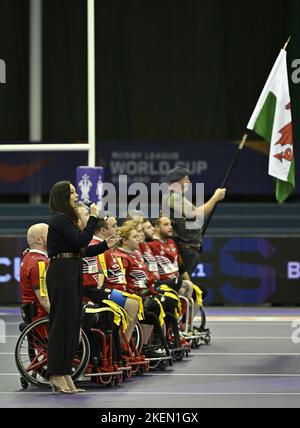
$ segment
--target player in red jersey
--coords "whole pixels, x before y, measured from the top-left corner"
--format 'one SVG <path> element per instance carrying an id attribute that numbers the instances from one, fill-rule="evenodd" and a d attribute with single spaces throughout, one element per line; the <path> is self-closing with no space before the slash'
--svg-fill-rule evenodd
<path id="1" fill-rule="evenodd" d="M 125 223 L 120 230 L 122 240 L 121 244 L 116 251 L 116 255 L 121 259 L 123 268 L 125 272 L 127 288 L 130 292 L 140 295 L 145 295 L 149 293 L 148 284 L 151 285 L 147 267 L 139 250 L 139 245 L 141 241 L 141 232 L 137 230 L 134 226 L 136 222 L 134 219 Z"/>
<path id="2" fill-rule="evenodd" d="M 142 317 L 141 304 L 140 299 L 134 297 L 126 293 L 126 283 L 124 273 L 115 254 L 115 250 L 112 248 L 96 258 L 89 257 L 84 259 L 84 282 L 85 290 L 84 294 L 94 302 L 96 303 L 102 300 L 103 298 L 111 301 L 120 306 L 129 314 L 128 327 L 125 333 L 125 336 L 128 342 L 131 336 L 136 323 L 139 316 Z M 111 236 L 116 236 L 116 243 L 120 241 L 117 222 L 113 216 L 108 218 L 99 218 L 96 230 L 90 245 L 94 245 L 107 239 Z M 84 207 L 79 209 L 83 225 L 87 221 L 88 215 Z"/>
<path id="3" fill-rule="evenodd" d="M 141 238 L 141 242 L 139 246 L 140 251 L 147 266 L 151 282 L 155 283 L 155 282 L 160 280 L 158 265 L 154 254 L 148 242 L 153 240 L 155 230 L 151 223 L 148 219 L 143 219 L 142 225 Z"/>
<path id="4" fill-rule="evenodd" d="M 154 221 L 154 225 L 155 231 L 153 237 L 154 239 L 149 244 L 155 256 L 158 265 L 160 278 L 162 281 L 182 277 L 182 286 L 178 293 L 189 299 L 193 297 L 194 303 L 194 312 L 193 317 L 195 316 L 203 302 L 202 301 L 202 292 L 199 287 L 192 283 L 191 279 L 183 263 L 177 246 L 175 242 L 172 238 L 173 229 L 170 218 L 162 217 Z"/>
<path id="5" fill-rule="evenodd" d="M 126 281 L 128 289 L 133 293 L 137 294 L 143 297 L 145 312 L 153 312 L 159 319 L 160 325 L 164 325 L 164 318 L 165 314 L 162 306 L 160 302 L 156 297 L 158 293 L 154 290 L 154 280 L 155 280 L 149 271 L 147 265 L 144 260 L 139 248 L 142 238 L 142 228 L 140 220 L 129 220 L 124 223 L 120 230 L 122 241 L 121 246 L 118 247 L 117 254 L 122 261 L 122 265 L 126 276 Z M 147 344 L 154 326 L 143 323 L 144 340 L 144 344 Z"/>
<path id="6" fill-rule="evenodd" d="M 32 321 L 42 318 L 48 315 L 50 311 L 50 304 L 47 292 L 46 281 L 46 270 L 48 265 L 47 246 L 47 242 L 48 224 L 37 224 L 29 227 L 27 234 L 27 240 L 29 247 L 29 251 L 26 252 L 21 263 L 20 276 L 20 281 L 21 299 L 22 303 L 35 303 L 35 312 Z"/>
<path id="7" fill-rule="evenodd" d="M 155 228 L 152 241 L 148 243 L 151 248 L 156 260 L 158 267 L 158 271 L 161 281 L 166 281 L 178 278 L 181 276 L 183 280 L 181 288 L 178 293 L 190 299 L 193 293 L 193 285 L 187 272 L 182 262 L 177 245 L 172 238 L 172 234 L 173 230 L 170 219 L 163 217 L 154 221 L 154 228 Z"/>

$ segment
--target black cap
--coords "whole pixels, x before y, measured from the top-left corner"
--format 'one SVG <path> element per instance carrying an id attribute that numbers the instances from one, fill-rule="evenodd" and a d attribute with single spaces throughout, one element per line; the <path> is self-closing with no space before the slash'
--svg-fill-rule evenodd
<path id="1" fill-rule="evenodd" d="M 170 170 L 168 174 L 166 179 L 167 183 L 171 184 L 179 181 L 187 176 L 190 176 L 191 174 L 189 170 L 185 168 L 181 167 L 177 167 L 177 168 Z"/>

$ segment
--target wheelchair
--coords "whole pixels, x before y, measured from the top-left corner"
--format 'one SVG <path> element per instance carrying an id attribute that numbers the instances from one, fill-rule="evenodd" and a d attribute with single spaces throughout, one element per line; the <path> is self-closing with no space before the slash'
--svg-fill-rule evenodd
<path id="1" fill-rule="evenodd" d="M 121 382 L 126 378 L 131 376 L 131 371 L 132 367 L 127 364 L 122 364 L 121 358 L 119 332 L 119 327 L 113 322 L 116 314 L 110 307 L 93 304 L 86 304 L 84 308 L 82 323 L 81 327 L 88 339 L 90 350 L 90 355 L 88 363 L 82 377 L 90 377 L 91 381 L 99 385 L 116 385 Z"/>
<path id="2" fill-rule="evenodd" d="M 194 326 L 193 322 L 194 306 L 194 299 L 188 299 L 184 296 L 180 296 L 180 299 L 183 310 L 182 311 L 182 315 L 179 321 L 180 331 L 181 335 L 188 341 L 191 341 L 192 347 L 199 348 L 203 343 L 207 345 L 211 344 L 211 331 L 206 328 L 206 312 L 202 304 L 199 309 L 201 319 L 199 327 Z"/>
<path id="3" fill-rule="evenodd" d="M 165 314 L 161 304 L 154 294 L 151 295 L 144 299 L 144 311 L 145 319 L 140 323 L 143 325 L 147 325 L 152 327 L 152 331 L 148 343 L 143 345 L 142 352 L 149 360 L 150 369 L 157 369 L 161 371 L 164 371 L 168 365 L 172 367 L 172 356 L 161 324 L 163 323 L 162 318 Z"/>
<path id="4" fill-rule="evenodd" d="M 116 385 L 128 378 L 135 372 L 131 365 L 124 361 L 118 365 L 120 359 L 118 355 L 114 355 L 114 348 L 113 343 L 116 339 L 116 330 L 110 329 L 100 329 L 104 326 L 98 320 L 103 318 L 103 312 L 110 317 L 114 315 L 109 311 L 105 311 L 95 305 L 91 308 L 84 308 L 83 321 L 80 333 L 80 340 L 73 360 L 72 369 L 72 378 L 74 381 L 80 378 L 89 378 L 93 383 L 104 385 Z M 48 318 L 42 318 L 33 321 L 35 314 L 34 303 L 22 304 L 21 311 L 24 323 L 20 324 L 21 334 L 17 341 L 15 349 L 15 359 L 16 365 L 21 376 L 20 381 L 23 389 L 27 389 L 30 384 L 38 386 L 50 386 L 50 380 L 47 372 L 48 352 L 48 336 L 49 322 Z M 140 349 L 142 341 L 140 332 L 135 334 L 135 346 Z M 142 364 L 145 372 L 149 364 L 145 359 L 136 365 L 139 370 Z"/>
<path id="5" fill-rule="evenodd" d="M 181 311 L 180 302 L 179 296 L 177 291 L 171 288 L 169 285 L 164 284 L 158 286 L 157 289 L 159 292 L 158 299 L 161 303 L 165 311 L 165 315 L 166 336 L 167 344 L 172 356 L 174 361 L 181 361 L 184 357 L 188 357 L 191 350 L 191 343 L 183 337 L 180 337 L 180 333 L 178 323 L 178 316 Z"/>
<path id="6" fill-rule="evenodd" d="M 42 318 L 28 324 L 24 323 L 19 327 L 22 331 L 15 348 L 15 359 L 16 365 L 21 376 L 20 380 L 22 388 L 25 389 L 31 384 L 39 386 L 50 386 L 49 376 L 47 372 L 48 352 L 48 332 L 49 322 L 48 318 Z M 76 352 L 73 362 L 72 371 L 73 369 L 72 377 L 74 380 L 79 378 L 85 370 L 88 363 L 90 350 L 88 340 L 84 332 L 81 332 L 81 341 Z"/>

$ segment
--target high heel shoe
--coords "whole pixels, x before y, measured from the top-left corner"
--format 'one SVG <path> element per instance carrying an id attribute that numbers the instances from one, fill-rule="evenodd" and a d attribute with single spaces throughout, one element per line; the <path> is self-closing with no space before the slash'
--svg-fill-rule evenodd
<path id="1" fill-rule="evenodd" d="M 50 379 L 50 383 L 52 388 L 52 392 L 54 393 L 59 392 L 57 393 L 68 394 L 72 394 L 76 391 L 74 391 L 71 389 L 70 389 L 63 376 L 56 376 L 58 377 L 53 377 Z"/>
<path id="2" fill-rule="evenodd" d="M 79 388 L 77 388 L 74 384 L 72 379 L 70 375 L 65 375 L 64 378 L 67 385 L 69 389 L 75 393 L 78 393 L 85 392 L 85 389 Z"/>

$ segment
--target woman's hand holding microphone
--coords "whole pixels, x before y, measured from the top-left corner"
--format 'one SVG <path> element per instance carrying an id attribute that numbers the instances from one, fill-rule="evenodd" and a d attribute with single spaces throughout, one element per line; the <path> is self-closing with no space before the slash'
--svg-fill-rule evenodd
<path id="1" fill-rule="evenodd" d="M 98 217 L 98 208 L 96 204 L 94 203 L 92 204 L 91 204 L 89 208 L 90 210 L 90 215 L 96 217 Z"/>

